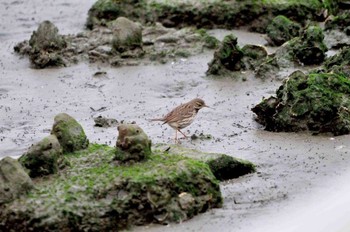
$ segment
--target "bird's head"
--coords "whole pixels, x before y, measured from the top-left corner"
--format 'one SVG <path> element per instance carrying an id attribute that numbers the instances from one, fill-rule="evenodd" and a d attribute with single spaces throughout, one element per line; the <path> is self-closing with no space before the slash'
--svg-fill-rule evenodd
<path id="1" fill-rule="evenodd" d="M 202 108 L 206 107 L 211 108 L 205 104 L 204 100 L 200 99 L 201 98 L 197 98 L 192 100 L 194 105 L 194 108 L 198 110 L 202 109 Z"/>

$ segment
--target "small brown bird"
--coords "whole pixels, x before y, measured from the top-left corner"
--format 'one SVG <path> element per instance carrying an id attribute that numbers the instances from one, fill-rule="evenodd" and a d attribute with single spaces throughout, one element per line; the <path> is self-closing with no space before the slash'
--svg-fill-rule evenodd
<path id="1" fill-rule="evenodd" d="M 182 133 L 180 129 L 182 129 L 188 126 L 193 122 L 196 115 L 197 115 L 198 111 L 204 107 L 208 107 L 203 100 L 199 98 L 196 98 L 186 103 L 180 105 L 175 108 L 162 118 L 152 119 L 150 120 L 153 121 L 160 121 L 165 122 L 162 124 L 167 124 L 171 127 L 176 130 L 175 138 L 175 142 L 177 142 L 177 131 L 179 131 L 184 137 L 188 137 L 183 133 Z"/>

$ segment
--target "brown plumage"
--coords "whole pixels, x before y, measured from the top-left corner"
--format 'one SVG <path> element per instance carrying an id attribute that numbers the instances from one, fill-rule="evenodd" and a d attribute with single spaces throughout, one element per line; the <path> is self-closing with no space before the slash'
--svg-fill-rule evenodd
<path id="1" fill-rule="evenodd" d="M 162 124 L 167 124 L 171 127 L 176 130 L 175 139 L 176 142 L 177 140 L 177 131 L 179 131 L 183 136 L 188 137 L 179 130 L 182 129 L 188 126 L 193 122 L 196 115 L 197 115 L 198 111 L 204 107 L 208 107 L 203 100 L 199 98 L 196 98 L 186 103 L 180 105 L 175 108 L 162 118 L 152 119 L 150 120 L 153 121 L 160 121 L 165 122 Z"/>

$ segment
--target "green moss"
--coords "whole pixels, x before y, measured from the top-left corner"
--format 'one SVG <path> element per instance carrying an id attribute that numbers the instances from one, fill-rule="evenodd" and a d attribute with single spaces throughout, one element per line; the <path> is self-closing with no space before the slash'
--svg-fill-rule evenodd
<path id="1" fill-rule="evenodd" d="M 310 1 L 292 0 L 286 1 L 268 0 L 250 1 L 246 0 L 242 1 L 197 1 L 193 2 L 173 1 L 122 1 L 100 0 L 89 10 L 89 16 L 87 25 L 91 28 L 95 25 L 103 25 L 106 21 L 115 19 L 119 16 L 124 16 L 144 23 L 151 22 L 160 22 L 167 26 L 175 26 L 180 27 L 192 25 L 201 28 L 225 27 L 230 29 L 245 25 L 251 26 L 251 22 L 256 21 L 266 21 L 279 14 L 287 14 L 288 17 L 293 17 L 294 20 L 301 22 L 311 19 L 319 19 L 321 10 L 325 8 L 321 1 L 315 0 Z"/>
<path id="2" fill-rule="evenodd" d="M 342 75 L 331 73 L 311 73 L 306 75 L 299 71 L 292 74 L 290 76 L 276 92 L 277 97 L 271 107 L 266 108 L 266 101 L 264 101 L 252 109 L 258 116 L 258 121 L 266 126 L 266 130 L 279 131 L 292 131 L 307 130 L 319 132 L 331 132 L 336 135 L 349 133 L 349 127 L 347 115 L 347 110 L 350 105 L 350 80 Z"/>
<path id="3" fill-rule="evenodd" d="M 69 152 L 77 150 L 86 148 L 87 147 L 89 142 L 82 127 L 81 126 L 75 119 L 67 114 L 63 113 L 56 115 L 54 120 L 55 122 L 52 129 L 51 134 L 55 135 L 59 141 L 63 149 L 63 152 Z"/>
<path id="4" fill-rule="evenodd" d="M 267 35 L 269 38 L 271 43 L 274 45 L 280 46 L 281 45 L 287 41 L 299 35 L 299 30 L 300 32 L 301 26 L 297 23 L 292 21 L 286 17 L 282 15 L 278 15 L 280 16 L 275 17 L 272 21 L 268 26 L 266 30 L 267 31 Z"/>
<path id="5" fill-rule="evenodd" d="M 23 198 L 15 201 L 6 206 L 6 210 L 0 212 L 2 220 L 0 228 L 6 230 L 15 224 L 17 228 L 23 228 L 37 230 L 48 228 L 52 230 L 63 231 L 68 228 L 80 231 L 84 228 L 90 230 L 100 230 L 104 231 L 120 229 L 132 224 L 142 224 L 152 222 L 155 216 L 161 212 L 165 212 L 169 221 L 185 219 L 202 211 L 205 205 L 212 207 L 220 207 L 223 203 L 218 183 L 207 164 L 185 157 L 156 153 L 150 156 L 146 161 L 137 163 L 133 165 L 117 165 L 112 161 L 116 150 L 111 147 L 91 143 L 87 149 L 65 154 L 71 166 L 50 178 L 37 181 L 36 189 L 31 191 L 28 198 Z M 198 200 L 188 212 L 181 209 L 177 203 L 178 195 L 183 192 L 190 193 L 195 199 L 208 199 L 204 201 Z"/>

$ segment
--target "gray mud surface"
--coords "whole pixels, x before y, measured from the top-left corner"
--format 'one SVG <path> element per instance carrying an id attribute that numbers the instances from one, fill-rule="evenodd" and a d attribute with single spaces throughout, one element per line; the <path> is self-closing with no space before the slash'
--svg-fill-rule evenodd
<path id="1" fill-rule="evenodd" d="M 182 140 L 182 146 L 199 149 L 209 152 L 221 152 L 252 161 L 257 165 L 257 173 L 221 183 L 224 200 L 224 208 L 212 210 L 183 223 L 164 226 L 154 225 L 133 228 L 134 231 L 240 231 L 341 231 L 339 225 L 350 222 L 343 216 L 349 213 L 345 208 L 349 209 L 348 190 L 344 185 L 350 174 L 350 156 L 349 135 L 336 137 L 325 135 L 313 136 L 307 133 L 274 133 L 265 131 L 254 120 L 254 114 L 249 109 L 260 101 L 262 97 L 271 95 L 280 84 L 280 80 L 275 78 L 266 81 L 256 80 L 250 72 L 243 73 L 247 80 L 227 78 L 213 79 L 205 77 L 205 72 L 214 52 L 208 52 L 185 59 L 178 59 L 173 62 L 163 65 L 134 66 L 117 68 L 95 64 L 83 63 L 66 68 L 37 70 L 31 68 L 27 58 L 22 58 L 14 53 L 13 48 L 15 44 L 28 38 L 42 20 L 51 20 L 59 29 L 61 34 L 76 33 L 83 30 L 88 9 L 94 1 L 60 0 L 54 2 L 32 1 L 0 1 L 0 13 L 3 17 L 0 28 L 0 157 L 10 156 L 19 157 L 31 145 L 49 134 L 55 115 L 62 112 L 68 113 L 81 123 L 90 141 L 114 145 L 117 138 L 117 127 L 103 128 L 95 127 L 93 118 L 99 116 L 130 122 L 135 121 L 150 137 L 153 143 L 164 142 L 172 143 L 175 132 L 166 125 L 148 121 L 148 119 L 162 116 L 174 107 L 195 97 L 202 97 L 214 109 L 203 109 L 193 124 L 183 131 L 190 135 L 211 134 L 212 140 Z M 266 42 L 261 35 L 238 31 L 234 31 L 240 46 L 249 43 L 263 44 Z M 212 31 L 222 40 L 224 31 Z"/>

